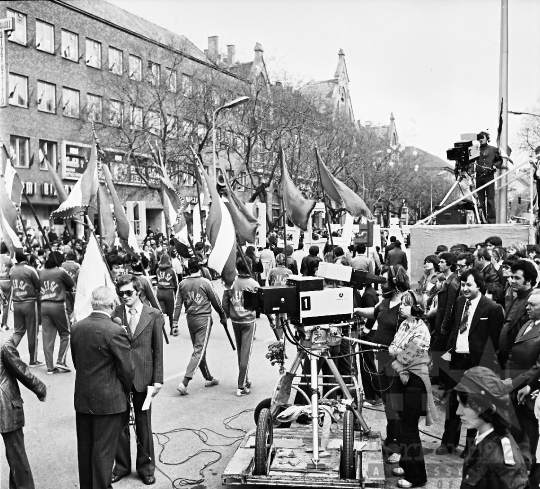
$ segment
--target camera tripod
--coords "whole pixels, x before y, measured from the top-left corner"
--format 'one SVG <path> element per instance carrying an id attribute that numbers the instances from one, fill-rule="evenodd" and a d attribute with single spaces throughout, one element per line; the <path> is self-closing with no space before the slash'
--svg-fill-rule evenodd
<path id="1" fill-rule="evenodd" d="M 271 466 L 273 436 L 272 429 L 280 412 L 291 405 L 288 402 L 293 389 L 303 398 L 311 408 L 312 442 L 312 458 L 306 469 L 323 470 L 328 466 L 320 459 L 321 449 L 319 442 L 319 422 L 324 411 L 319 408 L 335 391 L 342 391 L 343 398 L 338 408 L 343 414 L 343 442 L 340 453 L 339 474 L 341 479 L 355 479 L 357 474 L 354 432 L 356 420 L 363 435 L 370 436 L 371 430 L 361 414 L 363 388 L 354 375 L 351 375 L 352 383 L 347 386 L 330 353 L 330 349 L 345 339 L 375 347 L 382 346 L 348 337 L 342 334 L 342 330 L 347 330 L 351 325 L 350 321 L 341 323 L 306 326 L 294 325 L 297 333 L 293 343 L 297 344 L 297 354 L 289 370 L 279 380 L 270 399 L 264 400 L 265 406 L 256 417 L 257 425 L 257 433 L 255 447 L 254 475 L 267 475 Z M 319 373 L 320 361 L 327 365 L 332 375 L 323 375 L 323 383 L 319 382 Z M 283 323 L 285 333 L 290 342 L 293 336 L 286 318 Z M 304 360 L 310 364 L 310 372 L 299 373 Z M 299 385 L 292 385 L 294 378 L 301 376 Z M 319 387 L 330 388 L 322 396 Z M 325 380 L 329 377 L 335 378 L 335 383 L 330 383 Z M 356 390 L 356 398 L 351 394 L 351 390 Z M 356 356 L 358 352 L 351 354 Z"/>
<path id="2" fill-rule="evenodd" d="M 481 207 L 478 195 L 475 191 L 475 185 L 473 179 L 474 171 L 472 176 L 468 169 L 456 169 L 455 176 L 456 180 L 439 205 L 439 207 L 443 207 L 450 196 L 456 187 L 459 187 L 463 194 L 463 190 L 460 184 L 463 182 L 472 195 L 472 202 L 475 216 L 477 224 L 487 224 L 488 222 L 485 215 L 485 210 Z"/>

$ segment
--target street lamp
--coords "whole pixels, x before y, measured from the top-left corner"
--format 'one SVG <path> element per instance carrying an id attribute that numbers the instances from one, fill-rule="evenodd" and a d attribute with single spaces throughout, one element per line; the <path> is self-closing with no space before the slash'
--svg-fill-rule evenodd
<path id="1" fill-rule="evenodd" d="M 243 96 L 226 103 L 215 110 L 214 110 L 212 118 L 212 136 L 213 158 L 213 169 L 214 179 L 217 183 L 216 152 L 216 119 L 221 111 L 235 107 L 248 101 L 250 97 L 246 96 Z"/>

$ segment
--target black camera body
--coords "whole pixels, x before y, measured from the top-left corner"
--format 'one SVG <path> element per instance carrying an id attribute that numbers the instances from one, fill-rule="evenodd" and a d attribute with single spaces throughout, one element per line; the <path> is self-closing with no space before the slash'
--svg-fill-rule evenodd
<path id="1" fill-rule="evenodd" d="M 468 171 L 470 164 L 474 162 L 480 156 L 480 145 L 478 141 L 472 140 L 468 140 L 466 141 L 461 141 L 454 143 L 454 147 L 447 150 L 447 159 L 455 162 L 456 171 Z"/>

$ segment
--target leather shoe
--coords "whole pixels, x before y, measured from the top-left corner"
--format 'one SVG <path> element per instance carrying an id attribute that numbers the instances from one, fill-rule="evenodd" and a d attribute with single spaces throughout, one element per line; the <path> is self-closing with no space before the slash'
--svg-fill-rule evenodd
<path id="1" fill-rule="evenodd" d="M 435 450 L 435 454 L 438 455 L 447 455 L 451 452 L 447 449 L 449 448 L 445 445 L 441 445 Z"/>
<path id="2" fill-rule="evenodd" d="M 152 475 L 140 475 L 140 477 L 142 481 L 145 485 L 151 485 L 155 483 L 156 482 L 156 478 Z"/>
<path id="3" fill-rule="evenodd" d="M 121 479 L 125 476 L 121 475 L 112 474 L 112 477 L 111 482 L 114 483 L 115 483 L 121 480 Z"/>

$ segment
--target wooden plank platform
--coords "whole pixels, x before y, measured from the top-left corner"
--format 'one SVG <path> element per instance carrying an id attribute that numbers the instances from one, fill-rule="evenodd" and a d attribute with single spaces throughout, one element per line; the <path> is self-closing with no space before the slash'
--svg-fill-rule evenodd
<path id="1" fill-rule="evenodd" d="M 289 487 L 320 487 L 343 488 L 358 487 L 360 479 L 362 487 L 376 488 L 385 486 L 384 468 L 380 433 L 374 432 L 367 436 L 361 437 L 359 432 L 355 432 L 355 446 L 359 447 L 357 466 L 357 479 L 348 480 L 339 478 L 340 450 L 342 435 L 342 423 L 332 429 L 328 451 L 331 457 L 319 459 L 327 465 L 320 469 L 308 469 L 307 464 L 311 461 L 312 453 L 306 451 L 312 448 L 312 430 L 310 425 L 293 424 L 289 429 L 274 429 L 274 451 L 269 474 L 264 476 L 253 476 L 254 442 L 255 428 L 247 433 L 222 475 L 222 482 L 226 485 L 271 485 Z"/>

